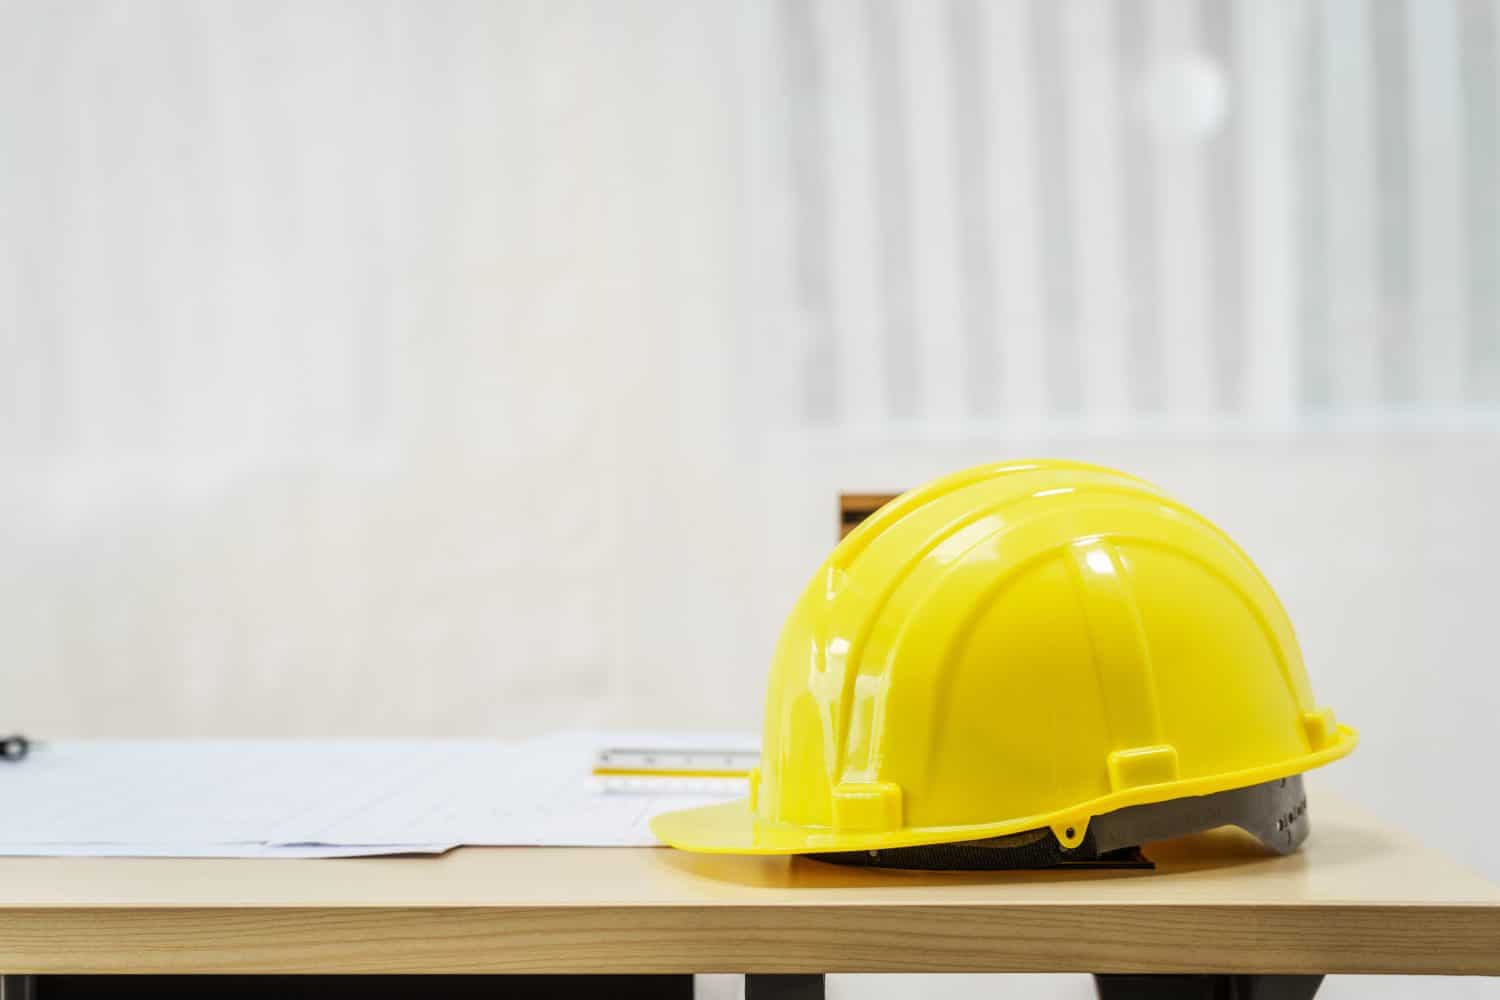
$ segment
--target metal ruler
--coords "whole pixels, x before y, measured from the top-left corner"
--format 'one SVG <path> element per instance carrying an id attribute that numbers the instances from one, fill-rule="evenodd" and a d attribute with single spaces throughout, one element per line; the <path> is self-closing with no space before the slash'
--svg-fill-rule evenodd
<path id="1" fill-rule="evenodd" d="M 595 777 L 743 779 L 759 764 L 760 755 L 758 750 L 684 749 L 637 747 L 622 747 L 599 750 L 591 772 Z"/>

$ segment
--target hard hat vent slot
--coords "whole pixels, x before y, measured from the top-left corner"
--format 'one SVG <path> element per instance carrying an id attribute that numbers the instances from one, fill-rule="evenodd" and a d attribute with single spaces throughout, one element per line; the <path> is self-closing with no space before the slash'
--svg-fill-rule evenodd
<path id="1" fill-rule="evenodd" d="M 902 826 L 903 815 L 902 794 L 899 784 L 885 782 L 839 784 L 833 791 L 833 824 L 837 831 L 886 832 L 898 829 Z"/>
<path id="2" fill-rule="evenodd" d="M 1157 745 L 1132 748 L 1113 752 L 1108 756 L 1108 769 L 1112 790 L 1117 791 L 1149 785 L 1176 781 L 1179 777 L 1178 753 L 1172 745 Z"/>
<path id="3" fill-rule="evenodd" d="M 1339 740 L 1338 727 L 1333 712 L 1327 708 L 1321 708 L 1315 711 L 1304 713 L 1303 722 L 1311 749 L 1315 751 L 1334 745 Z"/>

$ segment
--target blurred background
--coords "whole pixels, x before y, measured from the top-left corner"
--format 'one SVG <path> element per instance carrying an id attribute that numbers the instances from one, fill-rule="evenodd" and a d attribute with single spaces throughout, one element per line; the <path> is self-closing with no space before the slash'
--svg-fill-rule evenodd
<path id="1" fill-rule="evenodd" d="M 1147 476 L 1215 519 L 1254 555 L 1292 612 L 1319 698 L 1364 731 L 1361 751 L 1318 777 L 1500 879 L 1495 797 L 1473 797 L 1497 765 L 1500 464 L 1500 0 L 945 0 L 481 2 L 69 2 L 0 1 L 0 726 L 46 737 L 517 737 L 567 725 L 757 729 L 766 665 L 783 614 L 836 535 L 838 491 L 900 489 L 970 463 L 1042 454 L 1105 462 Z M 910 980 L 840 977 L 832 996 L 898 996 Z M 1500 996 L 1493 981 L 1423 983 L 1424 996 Z M 1407 985 L 1343 979 L 1322 995 L 1406 995 Z M 922 988 L 943 995 L 994 995 L 993 982 L 956 976 Z M 1061 995 L 1059 980 L 1019 979 L 1013 995 Z"/>

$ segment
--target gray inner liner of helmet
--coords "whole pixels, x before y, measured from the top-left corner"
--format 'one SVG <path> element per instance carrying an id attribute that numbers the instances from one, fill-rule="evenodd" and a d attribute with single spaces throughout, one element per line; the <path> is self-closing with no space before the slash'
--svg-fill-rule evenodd
<path id="1" fill-rule="evenodd" d="M 1306 798 L 1301 774 L 1224 792 L 1120 809 L 1093 818 L 1079 846 L 1065 849 L 1048 827 L 1000 837 L 953 843 L 889 849 L 809 854 L 814 859 L 839 864 L 870 867 L 933 870 L 1005 870 L 1062 867 L 1152 867 L 1139 852 L 1141 845 L 1226 826 L 1240 827 L 1279 855 L 1293 852 L 1305 839 L 1309 831 Z"/>

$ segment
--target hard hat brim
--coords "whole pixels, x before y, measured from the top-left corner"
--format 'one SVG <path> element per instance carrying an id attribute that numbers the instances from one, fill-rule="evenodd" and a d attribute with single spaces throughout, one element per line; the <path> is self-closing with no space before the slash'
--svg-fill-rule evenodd
<path id="1" fill-rule="evenodd" d="M 1274 765 L 1207 777 L 1141 787 L 1103 797 L 1058 813 L 976 825 L 936 827 L 908 827 L 887 831 L 845 831 L 766 822 L 755 815 L 746 799 L 663 813 L 651 819 L 651 828 L 656 837 L 671 847 L 702 853 L 777 855 L 874 850 L 942 844 L 1000 836 L 1067 823 L 1080 822 L 1125 807 L 1232 790 L 1302 773 L 1342 757 L 1354 750 L 1359 734 L 1348 725 L 1337 725 L 1334 742 L 1320 750 Z"/>

